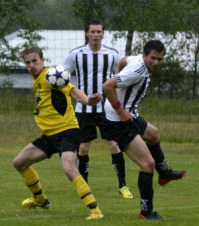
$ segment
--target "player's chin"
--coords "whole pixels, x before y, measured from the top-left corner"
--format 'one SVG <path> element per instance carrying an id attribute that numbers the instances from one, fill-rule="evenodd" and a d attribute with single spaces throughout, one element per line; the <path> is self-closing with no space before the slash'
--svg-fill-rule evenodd
<path id="1" fill-rule="evenodd" d="M 157 70 L 159 68 L 157 67 L 151 67 L 150 70 L 150 72 L 153 72 Z"/>
<path id="2" fill-rule="evenodd" d="M 34 76 L 36 76 L 40 74 L 38 72 L 34 70 L 35 71 L 30 71 L 30 74 Z"/>

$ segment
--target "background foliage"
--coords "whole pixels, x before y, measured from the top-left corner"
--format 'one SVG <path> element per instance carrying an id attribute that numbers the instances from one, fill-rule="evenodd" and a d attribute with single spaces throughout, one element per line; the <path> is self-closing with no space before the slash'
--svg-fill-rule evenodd
<path id="1" fill-rule="evenodd" d="M 179 1 L 163 0 L 84 0 L 31 0 L 27 1 L 23 0 L 11 0 L 7 1 L 1 0 L 0 5 L 0 71 L 9 74 L 11 68 L 15 67 L 19 60 L 19 54 L 25 45 L 34 44 L 42 38 L 37 34 L 38 29 L 46 29 L 61 30 L 63 29 L 82 30 L 90 20 L 96 18 L 100 19 L 104 22 L 106 30 L 110 30 L 115 31 L 115 39 L 124 36 L 126 39 L 126 55 L 142 53 L 143 44 L 149 39 L 155 38 L 156 32 L 161 32 L 162 37 L 168 50 L 166 55 L 165 64 L 159 72 L 159 79 L 154 82 L 150 92 L 158 94 L 159 96 L 166 95 L 172 98 L 184 95 L 188 98 L 194 98 L 198 96 L 199 90 L 199 25 L 198 21 L 199 13 L 199 5 L 197 0 L 183 0 Z M 11 47 L 5 37 L 13 32 L 27 42 L 23 45 L 19 45 L 15 48 Z M 177 32 L 184 32 L 182 38 L 176 43 L 175 48 L 171 48 L 173 39 L 180 33 Z M 142 41 L 138 43 L 132 42 L 135 31 L 139 32 Z M 182 59 L 181 55 L 187 52 L 186 58 Z M 190 70 L 186 71 L 186 66 L 189 66 Z M 85 42 L 87 42 L 86 35 Z"/>
<path id="2" fill-rule="evenodd" d="M 21 49 L 25 46 L 29 44 L 35 44 L 41 37 L 37 34 L 36 30 L 37 30 L 39 26 L 39 22 L 32 17 L 30 15 L 35 7 L 39 7 L 43 0 L 33 0 L 27 1 L 15 0 L 11 0 L 7 1 L 1 0 L 0 5 L 0 73 L 2 72 L 9 73 L 9 68 L 10 66 L 14 67 L 19 60 L 19 53 Z M 7 39 L 4 38 L 11 33 L 18 31 L 18 37 L 22 37 L 26 41 L 24 45 L 20 45 L 14 48 L 10 46 Z"/>

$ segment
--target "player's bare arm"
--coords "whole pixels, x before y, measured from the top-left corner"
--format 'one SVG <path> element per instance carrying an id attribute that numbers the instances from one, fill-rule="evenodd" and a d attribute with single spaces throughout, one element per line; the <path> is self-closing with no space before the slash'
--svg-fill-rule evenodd
<path id="1" fill-rule="evenodd" d="M 96 93 L 94 94 L 88 98 L 88 105 L 93 106 L 94 106 L 101 101 L 103 101 L 103 99 L 101 95 L 102 94 Z"/>
<path id="2" fill-rule="evenodd" d="M 127 111 L 121 106 L 119 107 L 116 109 L 114 109 L 118 112 L 117 113 L 120 117 L 121 121 L 125 123 L 129 123 L 133 121 L 133 119 L 130 113 L 130 112 Z"/>
<path id="3" fill-rule="evenodd" d="M 103 99 L 101 95 L 102 94 L 96 93 L 94 94 L 90 97 L 88 97 L 85 93 L 78 89 L 74 87 L 70 92 L 70 96 L 76 100 L 76 101 L 86 105 L 94 106 L 101 101 L 103 101 Z"/>
<path id="4" fill-rule="evenodd" d="M 125 123 L 128 123 L 133 121 L 133 119 L 130 113 L 123 108 L 118 99 L 116 91 L 117 85 L 116 80 L 115 82 L 115 77 L 112 78 L 104 83 L 103 85 L 103 89 L 106 96 L 109 101 L 112 105 L 113 107 L 117 112 L 120 117 L 121 121 Z"/>
<path id="5" fill-rule="evenodd" d="M 113 78 L 112 78 L 108 80 L 103 84 L 103 88 L 105 95 L 108 99 L 111 104 L 114 103 L 115 103 L 119 100 L 118 99 L 116 92 L 117 84 L 114 76 Z"/>
<path id="6" fill-rule="evenodd" d="M 119 72 L 127 65 L 127 61 L 126 61 L 128 57 L 128 56 L 124 57 L 123 57 L 120 62 L 118 66 L 118 72 Z"/>

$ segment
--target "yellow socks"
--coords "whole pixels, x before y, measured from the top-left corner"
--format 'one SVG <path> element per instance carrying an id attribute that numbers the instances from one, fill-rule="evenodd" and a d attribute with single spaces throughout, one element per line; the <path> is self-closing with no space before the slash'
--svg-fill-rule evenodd
<path id="1" fill-rule="evenodd" d="M 81 175 L 79 176 L 72 181 L 72 182 L 76 188 L 78 194 L 80 198 L 81 198 L 85 205 L 89 207 L 89 208 L 94 210 L 95 208 L 96 212 L 98 208 L 99 209 L 97 206 L 96 201 L 92 193 L 90 188 L 86 182 Z M 101 212 L 100 209 L 99 211 Z"/>
<path id="2" fill-rule="evenodd" d="M 39 179 L 39 177 L 36 171 L 30 166 L 29 167 L 25 169 L 26 170 L 20 172 L 22 179 L 26 185 L 27 185 L 30 190 L 34 195 L 40 202 L 44 202 L 46 199 L 46 197 L 42 191 L 42 188 Z"/>

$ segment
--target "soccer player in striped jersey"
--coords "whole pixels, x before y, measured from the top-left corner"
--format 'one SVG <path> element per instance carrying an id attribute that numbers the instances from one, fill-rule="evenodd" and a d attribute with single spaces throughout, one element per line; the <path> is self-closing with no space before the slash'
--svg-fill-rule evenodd
<path id="1" fill-rule="evenodd" d="M 186 170 L 174 171 L 168 168 L 164 156 L 163 151 L 161 150 L 158 130 L 157 128 L 140 117 L 138 111 L 138 107 L 141 100 L 145 95 L 147 89 L 150 82 L 151 73 L 158 69 L 161 64 L 166 52 L 165 48 L 162 42 L 158 40 L 150 40 L 145 45 L 143 55 L 124 57 L 121 61 L 119 67 L 119 73 L 117 74 L 103 85 L 103 89 L 107 98 L 105 104 L 105 111 L 108 124 L 106 128 L 108 138 L 117 142 L 120 149 L 127 154 L 128 157 L 140 167 L 140 171 L 138 181 L 138 185 L 141 197 L 141 212 L 138 219 L 161 220 L 164 219 L 153 210 L 153 172 L 155 167 L 159 175 L 159 184 L 164 185 L 173 180 L 181 179 L 186 174 Z"/>
<path id="2" fill-rule="evenodd" d="M 90 210 L 90 214 L 87 218 L 87 220 L 99 219 L 104 218 L 87 183 L 80 174 L 77 166 L 78 160 L 77 155 L 79 148 L 79 127 L 71 101 L 71 97 L 80 102 L 87 105 L 93 106 L 102 100 L 102 96 L 97 93 L 88 98 L 82 91 L 76 88 L 70 83 L 67 86 L 60 90 L 53 89 L 47 84 L 46 75 L 48 68 L 44 67 L 43 51 L 38 47 L 32 46 L 27 48 L 22 52 L 22 56 L 29 73 L 32 74 L 34 80 L 33 89 L 37 104 L 34 114 L 36 122 L 42 131 L 42 135 L 24 148 L 13 161 L 13 164 L 16 169 L 21 175 L 24 182 L 33 194 L 33 197 L 23 201 L 22 204 L 25 208 L 32 208 L 39 207 L 47 209 L 51 206 L 43 191 L 40 182 L 38 174 L 31 165 L 35 163 L 51 157 L 55 153 L 59 153 L 61 159 L 63 170 L 66 175 L 75 187 L 79 196 L 87 207 L 88 206 Z"/>
<path id="3" fill-rule="evenodd" d="M 102 44 L 102 40 L 104 35 L 104 27 L 101 21 L 97 20 L 93 20 L 88 25 L 86 29 L 86 33 L 89 41 L 87 45 L 81 46 L 71 51 L 63 62 L 63 66 L 67 68 L 71 73 L 76 72 L 78 88 L 83 91 L 86 95 L 91 96 L 94 92 L 102 93 L 104 100 L 105 98 L 102 88 L 103 83 L 112 77 L 118 70 L 118 65 L 121 59 L 119 54 L 116 49 L 108 47 Z M 98 127 L 101 135 L 101 138 L 106 140 L 104 129 L 105 121 L 104 102 L 100 102 L 94 107 L 85 105 L 77 102 L 75 111 L 80 126 L 81 134 L 81 141 L 79 155 L 79 169 L 85 180 L 88 181 L 89 161 L 89 152 L 91 141 L 97 138 L 97 132 L 96 127 Z M 117 148 L 117 144 L 113 141 L 107 141 L 107 145 L 112 154 L 112 163 L 118 177 L 119 185 L 119 193 L 125 198 L 134 198 L 126 185 L 125 176 L 125 161 L 122 152 Z"/>

